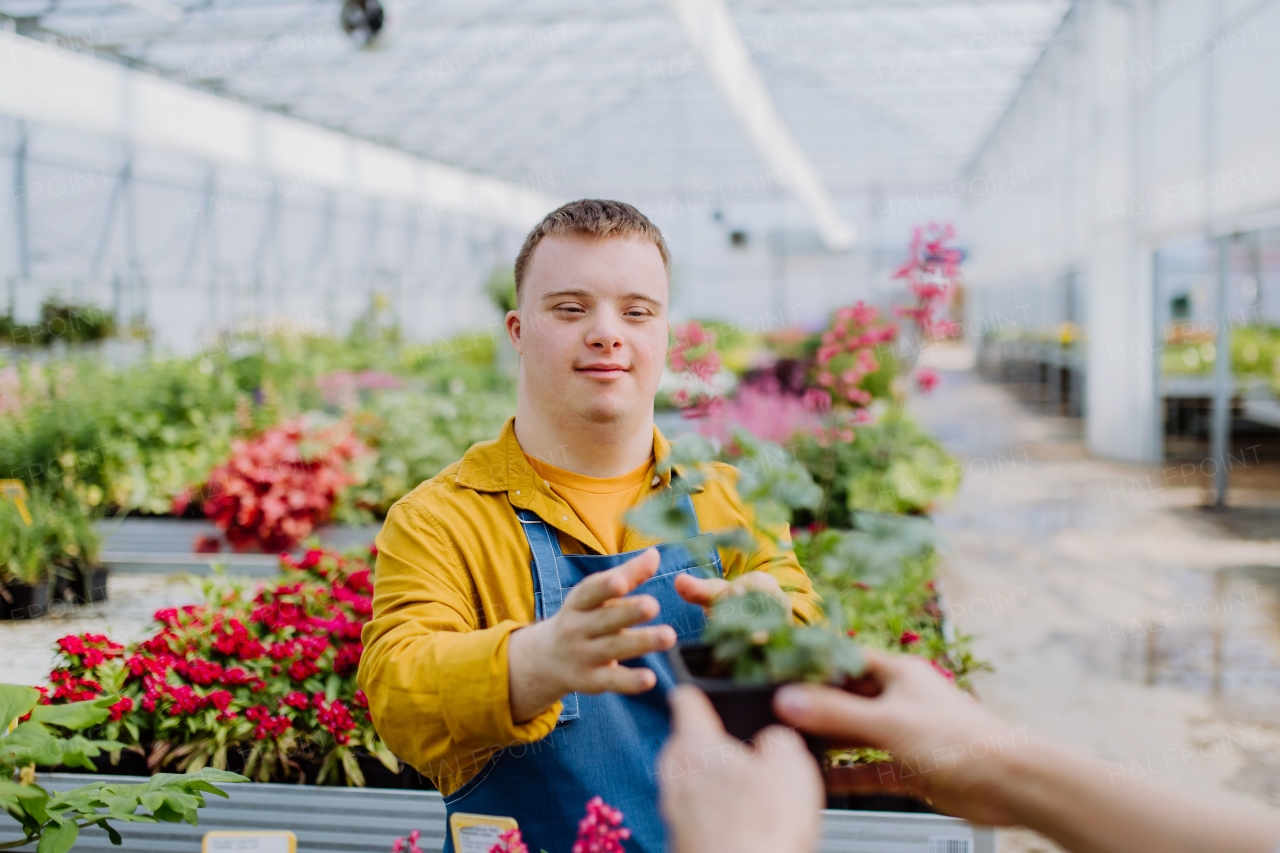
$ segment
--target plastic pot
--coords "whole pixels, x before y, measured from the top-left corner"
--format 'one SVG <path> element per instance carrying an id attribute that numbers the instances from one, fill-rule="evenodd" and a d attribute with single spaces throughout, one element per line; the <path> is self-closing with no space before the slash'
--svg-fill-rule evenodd
<path id="1" fill-rule="evenodd" d="M 5 586 L 11 600 L 7 600 L 4 596 L 0 594 L 0 618 L 12 620 L 21 620 L 38 618 L 47 612 L 52 584 L 49 580 L 33 586 L 10 583 Z"/>
<path id="2" fill-rule="evenodd" d="M 773 696 L 784 683 L 744 685 L 722 676 L 712 654 L 712 646 L 699 643 L 679 646 L 668 651 L 668 656 L 678 681 L 696 686 L 706 694 L 722 721 L 728 733 L 744 741 L 752 741 L 757 733 L 771 725 L 783 725 L 773 712 Z M 827 739 L 802 733 L 804 741 L 821 766 L 827 767 Z"/>
<path id="3" fill-rule="evenodd" d="M 110 570 L 106 567 L 81 568 L 71 583 L 71 591 L 74 596 L 74 602 L 81 604 L 90 604 L 103 602 L 107 600 L 107 583 Z"/>

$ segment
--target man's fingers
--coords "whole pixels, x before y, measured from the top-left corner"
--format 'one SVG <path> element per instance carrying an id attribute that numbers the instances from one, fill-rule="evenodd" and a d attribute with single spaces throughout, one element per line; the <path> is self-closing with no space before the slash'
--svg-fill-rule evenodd
<path id="1" fill-rule="evenodd" d="M 590 575 L 573 588 L 565 600 L 565 606 L 581 610 L 591 610 L 611 599 L 625 596 L 654 574 L 661 560 L 657 549 L 649 548 L 634 558 L 615 568 Z"/>
<path id="2" fill-rule="evenodd" d="M 881 741 L 883 725 L 880 710 L 883 700 L 860 697 L 838 689 L 814 685 L 794 685 L 783 686 L 775 695 L 773 708 L 782 721 L 811 733 L 825 736 L 845 742 L 855 742 L 885 749 Z"/>
<path id="3" fill-rule="evenodd" d="M 612 692 L 622 694 L 634 694 L 646 692 L 654 687 L 657 682 L 656 675 L 649 668 L 631 667 L 616 665 L 600 667 L 593 671 L 590 689 L 583 692 Z"/>
<path id="4" fill-rule="evenodd" d="M 625 628 L 652 620 L 660 614 L 660 607 L 656 599 L 648 595 L 635 595 L 620 599 L 612 600 L 580 616 L 582 629 L 587 637 L 597 637 L 613 634 Z"/>
<path id="5" fill-rule="evenodd" d="M 602 664 L 612 661 L 625 661 L 654 652 L 665 651 L 676 644 L 676 631 L 668 625 L 659 625 L 647 628 L 627 630 L 592 640 L 590 646 L 593 664 Z"/>
<path id="6" fill-rule="evenodd" d="M 704 607 L 710 607 L 730 586 L 727 581 L 717 578 L 697 578 L 687 574 L 682 574 L 676 577 L 674 585 L 678 594 L 689 603 Z"/>

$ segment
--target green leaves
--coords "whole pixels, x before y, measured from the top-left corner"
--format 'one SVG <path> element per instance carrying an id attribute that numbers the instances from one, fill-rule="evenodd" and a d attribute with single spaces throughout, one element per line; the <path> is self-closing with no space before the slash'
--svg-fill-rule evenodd
<path id="1" fill-rule="evenodd" d="M 9 684 L 0 684 L 0 735 L 5 734 L 14 721 L 30 712 L 40 697 L 39 692 L 33 688 L 24 686 Z"/>
<path id="2" fill-rule="evenodd" d="M 103 699 L 84 701 L 60 705 L 37 705 L 31 711 L 31 721 L 54 725 L 73 730 L 79 730 L 103 723 L 110 714 L 110 706 L 119 698 L 115 696 Z"/>
<path id="3" fill-rule="evenodd" d="M 920 517 L 886 515 L 859 511 L 852 514 L 853 530 L 828 530 L 812 535 L 803 534 L 797 537 L 797 552 L 802 564 L 813 578 L 839 591 L 858 583 L 881 585 L 902 571 L 904 561 L 923 557 L 941 546 L 943 538 L 929 519 Z"/>
<path id="4" fill-rule="evenodd" d="M 753 590 L 741 596 L 725 596 L 713 607 L 702 640 L 713 647 L 713 658 L 734 681 L 746 684 L 756 684 L 804 681 L 840 684 L 847 678 L 859 676 L 865 667 L 858 646 L 830 626 L 800 626 L 790 623 L 788 607 L 773 596 Z"/>
<path id="5" fill-rule="evenodd" d="M 55 824 L 41 835 L 37 849 L 37 853 L 66 853 L 71 850 L 79 834 L 79 827 L 73 820 L 63 823 Z"/>

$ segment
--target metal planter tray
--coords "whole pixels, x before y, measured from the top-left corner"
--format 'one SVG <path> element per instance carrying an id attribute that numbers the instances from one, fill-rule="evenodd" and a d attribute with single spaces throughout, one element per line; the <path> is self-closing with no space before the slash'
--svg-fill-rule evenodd
<path id="1" fill-rule="evenodd" d="M 124 851 L 142 853 L 200 853 L 203 833 L 213 830 L 292 830 L 298 838 L 298 853 L 388 853 L 395 839 L 409 834 L 414 828 L 421 831 L 420 847 L 427 853 L 438 853 L 442 848 L 446 824 L 443 799 L 435 792 L 250 783 L 226 785 L 230 800 L 207 794 L 197 828 L 186 824 L 115 823 L 124 838 L 124 847 L 113 847 L 104 831 L 93 829 L 83 831 L 74 851 Z M 824 853 L 996 853 L 995 831 L 952 818 L 926 814 L 824 810 L 823 835 L 819 848 Z M 70 774 L 41 774 L 40 785 L 62 792 L 100 780 L 136 784 L 140 778 Z M 16 822 L 0 811 L 0 843 L 21 839 Z M 20 849 L 33 852 L 35 843 Z"/>

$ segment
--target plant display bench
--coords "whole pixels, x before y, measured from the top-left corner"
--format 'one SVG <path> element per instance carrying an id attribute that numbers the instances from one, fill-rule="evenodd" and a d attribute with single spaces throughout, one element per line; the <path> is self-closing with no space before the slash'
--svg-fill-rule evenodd
<path id="1" fill-rule="evenodd" d="M 230 799 L 206 794 L 206 807 L 200 810 L 198 828 L 185 823 L 116 823 L 124 838 L 124 847 L 113 847 L 104 831 L 84 830 L 73 849 L 77 851 L 109 850 L 135 853 L 200 853 L 203 834 L 210 831 L 290 830 L 298 837 L 298 853 L 388 853 L 396 838 L 407 836 L 414 828 L 422 832 L 419 844 L 426 853 L 438 853 L 442 848 L 446 826 L 444 802 L 437 792 L 250 783 L 226 785 Z M 931 814 L 824 810 L 821 853 L 996 853 L 994 830 L 972 826 L 962 820 Z M 43 787 L 64 791 L 97 781 L 136 782 L 136 777 L 100 776 L 76 774 L 41 774 L 38 780 Z M 0 812 L 0 844 L 20 838 L 16 822 Z M 35 850 L 35 843 L 21 850 Z"/>
<path id="2" fill-rule="evenodd" d="M 103 537 L 102 563 L 117 572 L 165 574 L 179 572 L 201 575 L 211 574 L 213 564 L 223 564 L 230 573 L 269 577 L 278 574 L 279 563 L 278 554 L 252 553 L 193 553 L 192 544 L 198 535 L 214 536 L 219 532 L 212 522 L 197 519 L 141 518 L 130 517 L 118 521 L 104 520 L 98 524 Z M 316 529 L 316 533 L 323 545 L 340 549 L 354 546 L 371 544 L 380 529 L 379 525 L 357 526 L 330 525 Z"/>

